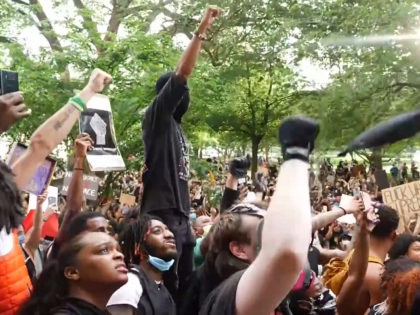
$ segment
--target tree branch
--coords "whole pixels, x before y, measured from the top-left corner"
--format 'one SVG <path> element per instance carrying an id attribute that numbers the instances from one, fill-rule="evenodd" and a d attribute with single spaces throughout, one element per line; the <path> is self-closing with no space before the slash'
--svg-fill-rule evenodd
<path id="1" fill-rule="evenodd" d="M 82 2 L 81 0 L 73 0 L 73 2 L 75 6 L 78 10 L 83 20 L 83 24 L 82 22 L 84 28 L 87 32 L 93 44 L 97 50 L 99 54 L 103 52 L 103 47 L 101 44 L 102 41 L 97 29 L 97 25 L 92 19 L 90 10 L 86 8 L 86 7 Z"/>
<path id="2" fill-rule="evenodd" d="M 420 89 L 420 84 L 418 83 L 402 82 L 398 82 L 391 85 L 390 86 L 391 89 L 393 89 L 393 92 L 396 93 L 400 92 L 403 88 L 408 87 L 418 89 Z"/>
<path id="3" fill-rule="evenodd" d="M 34 9 L 32 10 L 39 21 L 39 25 L 34 23 L 41 33 L 47 40 L 52 50 L 62 52 L 63 49 L 60 43 L 57 35 L 41 4 L 40 4 L 38 0 L 29 0 L 29 2 Z"/>

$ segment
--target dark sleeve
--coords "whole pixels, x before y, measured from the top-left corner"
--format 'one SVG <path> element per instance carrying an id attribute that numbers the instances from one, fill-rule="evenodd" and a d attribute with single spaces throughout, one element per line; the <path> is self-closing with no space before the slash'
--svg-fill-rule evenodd
<path id="1" fill-rule="evenodd" d="M 230 188 L 226 187 L 223 194 L 220 207 L 220 214 L 222 214 L 226 210 L 231 207 L 238 198 L 240 193 L 238 190 L 234 190 Z"/>
<path id="2" fill-rule="evenodd" d="M 187 84 L 174 74 L 173 74 L 159 93 L 156 98 L 155 102 L 151 105 L 151 109 L 156 119 L 167 117 L 173 114 L 183 97 L 188 92 L 188 88 Z"/>
<path id="3" fill-rule="evenodd" d="M 238 285 L 241 278 L 245 270 L 241 270 L 231 276 L 210 293 L 200 309 L 199 315 L 236 315 L 236 294 Z"/>

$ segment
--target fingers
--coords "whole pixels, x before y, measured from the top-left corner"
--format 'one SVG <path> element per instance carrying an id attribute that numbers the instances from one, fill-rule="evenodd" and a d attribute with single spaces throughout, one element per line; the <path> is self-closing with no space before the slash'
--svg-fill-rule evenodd
<path id="1" fill-rule="evenodd" d="M 12 92 L 14 93 L 10 93 L 3 95 L 0 96 L 0 101 L 5 102 L 3 103 L 8 103 L 12 105 L 16 105 L 20 104 L 24 102 L 24 100 L 23 96 L 21 92 Z"/>

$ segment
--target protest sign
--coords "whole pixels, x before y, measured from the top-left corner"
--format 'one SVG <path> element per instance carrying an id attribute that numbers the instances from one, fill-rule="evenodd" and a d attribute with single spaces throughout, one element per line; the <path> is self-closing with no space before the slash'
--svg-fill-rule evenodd
<path id="1" fill-rule="evenodd" d="M 79 127 L 80 133 L 86 133 L 90 135 L 94 143 L 92 150 L 88 151 L 87 156 L 87 161 L 91 170 L 94 171 L 112 171 L 125 170 L 125 164 L 118 149 L 113 122 L 112 112 L 109 98 L 103 95 L 97 94 L 87 103 L 87 108 L 81 115 L 79 121 Z"/>
<path id="2" fill-rule="evenodd" d="M 93 176 L 84 174 L 83 177 L 83 191 L 84 197 L 88 200 L 96 200 L 97 198 L 98 188 L 100 179 L 96 176 Z M 68 191 L 68 188 L 71 180 L 72 174 L 72 172 L 66 172 L 63 180 L 62 191 L 62 195 L 67 195 Z"/>
<path id="3" fill-rule="evenodd" d="M 55 169 L 56 161 L 50 157 L 47 157 L 44 161 L 42 165 L 38 167 L 35 174 L 30 181 L 22 190 L 35 195 L 40 195 L 45 188 L 49 185 Z M 16 143 L 12 149 L 7 162 L 8 166 L 11 167 L 23 154 L 27 150 L 27 146 L 20 143 Z"/>
<path id="4" fill-rule="evenodd" d="M 136 204 L 136 200 L 135 196 L 130 195 L 122 193 L 121 194 L 119 199 L 119 203 L 122 205 L 133 206 Z"/>
<path id="5" fill-rule="evenodd" d="M 55 209 L 58 209 L 58 188 L 53 186 L 48 186 L 47 190 L 48 192 L 48 196 L 47 198 L 42 205 L 42 211 L 44 211 L 49 207 L 51 207 Z M 28 208 L 29 210 L 34 209 L 36 209 L 37 199 L 37 195 L 35 195 L 31 193 L 30 195 L 29 193 L 29 199 Z"/>
<path id="6" fill-rule="evenodd" d="M 416 214 L 420 213 L 420 181 L 418 181 L 382 190 L 382 197 L 385 204 L 395 209 L 399 212 L 400 218 L 400 222 L 399 231 L 403 232 L 410 222 L 411 218 L 414 218 Z"/>

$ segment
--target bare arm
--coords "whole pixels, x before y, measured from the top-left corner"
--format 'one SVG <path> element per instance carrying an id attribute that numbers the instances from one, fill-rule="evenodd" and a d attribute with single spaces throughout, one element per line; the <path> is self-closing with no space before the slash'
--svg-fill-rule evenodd
<path id="1" fill-rule="evenodd" d="M 363 215 L 365 219 L 361 226 L 355 245 L 355 250 L 350 262 L 348 276 L 344 283 L 337 300 L 337 309 L 339 315 L 352 315 L 357 313 L 354 307 L 355 303 L 360 293 L 366 273 L 368 265 L 369 249 L 369 234 L 366 226 L 366 213 Z"/>
<path id="2" fill-rule="evenodd" d="M 42 124 L 34 133 L 31 138 L 30 144 L 27 151 L 20 157 L 12 167 L 12 169 L 15 174 L 15 182 L 19 188 L 23 188 L 30 180 L 38 168 L 47 156 L 52 152 L 55 147 L 65 139 L 70 132 L 74 124 L 79 117 L 80 113 L 72 104 L 68 103 L 59 110 Z M 111 81 L 111 77 L 103 71 L 97 69 L 94 70 L 86 87 L 80 92 L 79 97 L 86 103 L 97 93 L 101 92 L 106 84 Z"/>
<path id="3" fill-rule="evenodd" d="M 245 272 L 239 282 L 236 297 L 237 315 L 254 314 L 252 315 L 269 314 L 281 302 L 293 286 L 307 259 L 307 252 L 311 238 L 311 225 L 309 191 L 308 182 L 309 176 L 308 172 L 309 164 L 299 160 L 290 160 L 283 163 L 277 182 L 277 186 L 265 218 L 262 237 L 262 248 L 256 259 Z M 295 225 L 299 224 L 299 229 L 290 227 Z M 275 272 L 275 270 L 282 270 L 282 272 Z"/>
<path id="4" fill-rule="evenodd" d="M 45 190 L 37 199 L 37 206 L 33 221 L 33 226 L 26 242 L 25 241 L 25 246 L 29 251 L 33 257 L 35 252 L 37 249 L 39 245 L 41 240 L 42 224 L 43 224 L 42 219 L 42 205 L 45 200 L 46 200 L 48 194 Z"/>
<path id="5" fill-rule="evenodd" d="M 65 241 L 68 226 L 73 217 L 77 215 L 81 211 L 83 203 L 84 196 L 83 195 L 83 166 L 84 160 L 86 156 L 87 151 L 91 146 L 93 142 L 90 137 L 86 134 L 80 134 L 75 141 L 75 161 L 71 179 L 68 190 L 67 201 L 64 216 L 60 230 L 56 238 L 56 243 L 59 244 Z"/>
<path id="6" fill-rule="evenodd" d="M 182 55 L 177 68 L 176 75 L 184 81 L 187 81 L 191 74 L 194 68 L 200 52 L 202 40 L 198 36 L 205 36 L 206 31 L 210 28 L 215 19 L 219 16 L 221 12 L 219 8 L 213 6 L 209 6 L 206 10 L 201 22 L 199 26 L 197 31 L 197 35 L 195 34 L 194 35 L 189 44 L 189 45 Z"/>
<path id="7" fill-rule="evenodd" d="M 346 214 L 353 214 L 363 209 L 363 205 L 362 201 L 355 198 L 353 200 L 348 202 L 344 205 L 342 205 L 342 209 L 338 207 L 334 207 L 332 211 L 321 213 L 312 218 L 312 228 L 313 232 L 322 228 L 333 222 L 337 219 Z"/>

